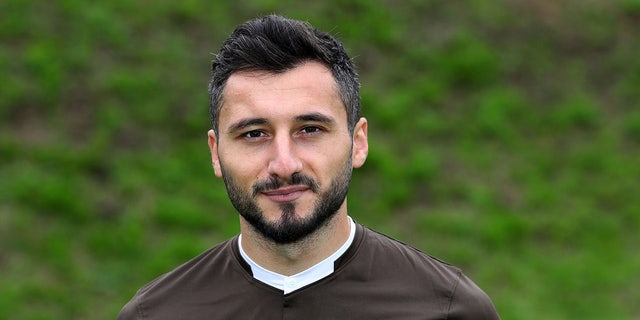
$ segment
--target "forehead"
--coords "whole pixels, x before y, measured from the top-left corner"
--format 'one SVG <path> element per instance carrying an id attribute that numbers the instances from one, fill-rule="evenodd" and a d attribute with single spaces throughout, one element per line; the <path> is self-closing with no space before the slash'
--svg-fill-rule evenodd
<path id="1" fill-rule="evenodd" d="M 336 82 L 330 70 L 322 64 L 317 62 L 307 62 L 288 71 L 281 73 L 272 73 L 264 71 L 243 71 L 232 74 L 227 81 L 223 93 L 223 99 L 219 117 L 221 129 L 225 128 L 223 123 L 246 117 L 265 117 L 292 116 L 312 112 L 326 113 L 340 121 L 343 117 L 346 124 L 346 110 L 341 100 Z"/>

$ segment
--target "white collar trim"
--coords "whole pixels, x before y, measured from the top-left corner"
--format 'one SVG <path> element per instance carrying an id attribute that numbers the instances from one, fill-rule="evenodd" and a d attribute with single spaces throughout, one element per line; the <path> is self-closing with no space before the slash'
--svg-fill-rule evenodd
<path id="1" fill-rule="evenodd" d="M 246 253 L 242 248 L 242 235 L 240 234 L 238 238 L 238 244 L 240 253 L 243 259 L 248 263 L 251 268 L 254 278 L 275 288 L 282 290 L 286 294 L 294 291 L 322 279 L 334 272 L 334 262 L 345 253 L 352 243 L 355 237 L 355 233 L 356 227 L 354 221 L 348 216 L 350 223 L 350 232 L 349 237 L 345 243 L 335 252 L 324 260 L 309 268 L 297 274 L 291 276 L 287 276 L 276 273 L 266 269 L 254 262 Z"/>

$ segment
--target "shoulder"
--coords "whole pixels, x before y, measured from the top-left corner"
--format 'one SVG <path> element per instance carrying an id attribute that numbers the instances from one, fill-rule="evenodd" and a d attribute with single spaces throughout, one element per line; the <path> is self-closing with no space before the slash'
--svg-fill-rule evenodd
<path id="1" fill-rule="evenodd" d="M 421 289 L 429 294 L 438 293 L 431 298 L 442 300 L 441 308 L 445 309 L 451 318 L 462 319 L 500 319 L 489 296 L 457 267 L 451 264 L 430 255 L 412 246 L 366 227 L 362 226 L 362 242 L 360 250 L 369 256 L 370 262 L 377 265 L 376 269 L 396 283 L 402 283 L 407 288 Z"/>
<path id="2" fill-rule="evenodd" d="M 189 300 L 195 295 L 204 291 L 212 291 L 211 285 L 222 274 L 229 278 L 246 277 L 233 249 L 233 244 L 237 245 L 236 238 L 232 238 L 207 250 L 172 270 L 158 277 L 140 288 L 132 298 L 123 308 L 118 316 L 119 320 L 143 318 L 150 312 L 184 301 Z M 205 282 L 201 279 L 208 279 L 213 280 Z"/>
<path id="3" fill-rule="evenodd" d="M 419 272 L 421 271 L 430 273 L 436 271 L 443 277 L 448 277 L 457 278 L 461 274 L 461 270 L 455 266 L 428 254 L 406 243 L 364 226 L 361 228 L 363 235 L 362 239 L 363 245 L 363 250 L 372 252 L 377 255 L 383 255 L 390 258 L 384 262 L 400 267 L 414 268 Z"/>
<path id="4" fill-rule="evenodd" d="M 237 262 L 234 257 L 233 250 L 233 244 L 237 245 L 236 238 L 232 238 L 205 251 L 170 271 L 160 276 L 144 286 L 138 292 L 139 295 L 162 286 L 174 286 L 178 284 L 187 285 L 190 283 L 189 279 L 196 280 L 212 270 L 219 270 L 229 268 L 229 264 L 236 264 Z"/>

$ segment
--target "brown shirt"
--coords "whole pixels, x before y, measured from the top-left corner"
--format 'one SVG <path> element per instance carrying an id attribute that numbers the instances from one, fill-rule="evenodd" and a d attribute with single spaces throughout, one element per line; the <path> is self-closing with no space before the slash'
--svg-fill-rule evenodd
<path id="1" fill-rule="evenodd" d="M 403 319 L 500 319 L 489 297 L 458 269 L 405 244 L 357 224 L 356 236 L 353 243 L 341 258 L 336 261 L 334 273 L 314 283 L 285 295 L 280 291 L 253 278 L 250 268 L 240 256 L 236 237 L 216 246 L 141 288 L 120 313 L 118 320 L 141 319 L 166 320 L 189 319 Z"/>

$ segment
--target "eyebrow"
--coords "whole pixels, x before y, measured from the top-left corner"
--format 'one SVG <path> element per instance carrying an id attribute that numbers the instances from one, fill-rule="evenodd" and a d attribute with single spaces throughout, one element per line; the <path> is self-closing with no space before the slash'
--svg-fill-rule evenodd
<path id="1" fill-rule="evenodd" d="M 256 125 L 264 125 L 270 122 L 265 118 L 246 118 L 238 121 L 230 125 L 226 131 L 230 133 L 243 130 L 249 127 Z M 295 122 L 312 122 L 323 123 L 329 125 L 333 125 L 337 122 L 331 117 L 317 112 L 315 113 L 311 113 L 300 115 L 295 117 Z"/>
<path id="2" fill-rule="evenodd" d="M 234 132 L 239 131 L 251 126 L 258 125 L 263 125 L 268 123 L 268 120 L 265 118 L 245 118 L 247 119 L 242 119 L 230 125 L 227 130 L 229 132 Z"/>
<path id="3" fill-rule="evenodd" d="M 300 115 L 295 118 L 297 122 L 313 122 L 324 123 L 328 125 L 333 125 L 337 122 L 333 118 L 328 116 L 321 113 L 308 113 L 310 114 L 306 114 Z"/>

